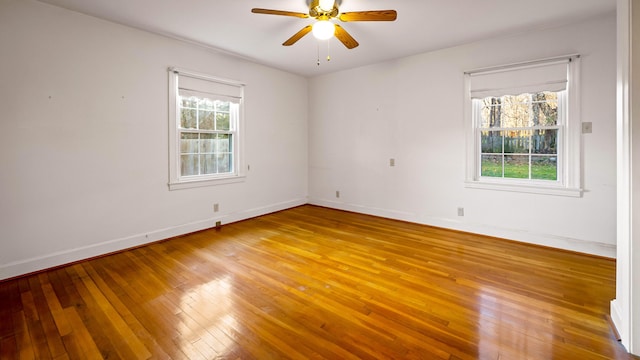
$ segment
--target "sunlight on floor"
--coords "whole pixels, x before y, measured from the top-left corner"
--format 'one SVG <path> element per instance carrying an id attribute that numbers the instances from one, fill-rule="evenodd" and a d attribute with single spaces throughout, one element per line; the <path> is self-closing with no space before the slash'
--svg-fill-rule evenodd
<path id="1" fill-rule="evenodd" d="M 533 312 L 533 306 L 528 308 L 522 304 L 535 301 L 513 294 L 511 299 L 497 297 L 494 291 L 481 289 L 478 299 L 479 306 L 478 341 L 478 352 L 479 358 L 497 358 L 527 355 L 536 358 L 552 358 L 553 354 L 551 334 L 553 333 L 553 322 L 550 318 L 539 322 L 546 323 L 549 328 L 547 332 L 539 332 L 539 326 L 528 326 L 529 321 L 533 318 L 547 317 L 552 315 Z M 510 344 L 507 348 L 499 344 Z M 537 329 L 538 332 L 532 332 L 531 329 Z"/>
<path id="2" fill-rule="evenodd" d="M 213 359 L 217 357 L 223 357 L 233 349 L 235 343 L 231 335 L 238 332 L 238 325 L 233 312 L 234 306 L 232 296 L 232 277 L 227 275 L 223 277 L 195 287 L 182 296 L 180 306 L 182 321 L 178 328 L 181 335 L 180 349 L 190 357 L 195 355 L 199 358 Z"/>

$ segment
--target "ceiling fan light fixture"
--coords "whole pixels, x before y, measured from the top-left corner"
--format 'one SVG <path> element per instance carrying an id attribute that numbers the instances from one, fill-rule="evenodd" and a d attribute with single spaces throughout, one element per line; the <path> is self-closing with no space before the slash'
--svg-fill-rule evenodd
<path id="1" fill-rule="evenodd" d="M 325 40 L 329 39 L 334 36 L 335 30 L 335 25 L 331 21 L 325 20 L 320 20 L 314 23 L 312 28 L 312 32 L 315 38 L 321 40 Z"/>

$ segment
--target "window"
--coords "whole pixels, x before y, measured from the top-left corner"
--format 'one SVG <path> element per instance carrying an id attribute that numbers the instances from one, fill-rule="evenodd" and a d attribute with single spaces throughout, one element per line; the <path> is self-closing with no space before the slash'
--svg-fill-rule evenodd
<path id="1" fill-rule="evenodd" d="M 467 186 L 471 187 L 572 196 L 580 196 L 580 131 L 577 101 L 577 78 L 579 57 L 572 56 L 556 59 L 539 61 L 469 72 L 465 74 L 467 97 L 468 148 L 467 153 Z"/>
<path id="2" fill-rule="evenodd" d="M 565 108 L 564 92 L 541 92 L 537 93 L 525 93 L 518 95 L 507 95 L 474 100 L 474 112 L 479 112 L 477 129 L 480 145 L 480 177 L 543 180 L 558 181 L 558 141 L 563 122 L 562 116 L 558 118 L 558 108 Z"/>
<path id="3" fill-rule="evenodd" d="M 170 68 L 170 178 L 169 185 L 170 189 L 209 185 L 232 182 L 242 180 L 243 176 L 241 164 L 241 130 L 243 88 L 242 84 L 197 73 Z"/>

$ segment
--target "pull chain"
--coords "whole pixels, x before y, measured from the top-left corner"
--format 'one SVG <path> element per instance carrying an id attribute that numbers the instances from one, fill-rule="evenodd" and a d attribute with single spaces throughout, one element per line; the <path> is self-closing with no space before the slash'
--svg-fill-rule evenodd
<path id="1" fill-rule="evenodd" d="M 317 66 L 319 66 L 321 65 L 320 60 L 320 41 L 318 41 L 317 44 Z M 327 62 L 331 61 L 330 52 L 330 40 L 327 40 L 327 55 L 326 60 Z"/>

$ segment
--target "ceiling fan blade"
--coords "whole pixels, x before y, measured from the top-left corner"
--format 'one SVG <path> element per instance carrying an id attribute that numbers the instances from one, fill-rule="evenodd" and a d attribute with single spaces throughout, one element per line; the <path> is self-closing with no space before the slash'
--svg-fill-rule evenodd
<path id="1" fill-rule="evenodd" d="M 344 22 L 355 21 L 395 21 L 397 18 L 397 12 L 394 10 L 370 10 L 372 11 L 347 12 L 340 14 L 339 19 Z"/>
<path id="2" fill-rule="evenodd" d="M 348 49 L 352 49 L 360 45 L 359 44 L 345 29 L 341 27 L 342 26 L 336 24 L 335 27 L 335 37 L 345 45 Z"/>
<path id="3" fill-rule="evenodd" d="M 287 40 L 281 45 L 285 46 L 291 46 L 312 30 L 312 25 L 307 25 L 307 26 L 303 28 Z"/>
<path id="4" fill-rule="evenodd" d="M 309 16 L 308 14 L 295 12 L 276 10 L 268 9 L 254 8 L 250 11 L 253 13 L 262 14 L 276 15 L 289 16 L 303 18 L 308 18 Z"/>

